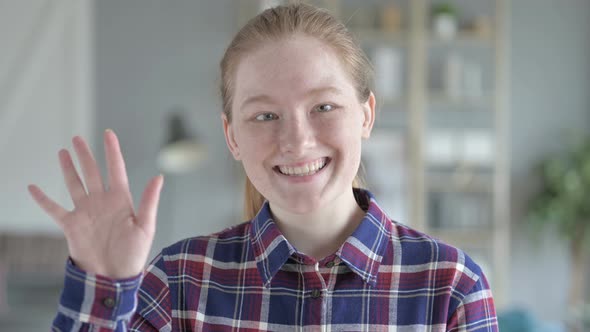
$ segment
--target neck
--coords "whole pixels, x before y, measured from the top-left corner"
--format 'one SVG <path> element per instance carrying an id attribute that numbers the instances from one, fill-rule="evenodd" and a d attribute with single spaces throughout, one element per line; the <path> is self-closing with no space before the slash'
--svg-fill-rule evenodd
<path id="1" fill-rule="evenodd" d="M 277 207 L 271 205 L 273 216 L 279 228 L 288 241 L 301 252 L 318 260 L 335 253 L 358 226 L 365 213 L 358 205 L 351 190 L 319 209 L 305 214 L 295 214 Z"/>

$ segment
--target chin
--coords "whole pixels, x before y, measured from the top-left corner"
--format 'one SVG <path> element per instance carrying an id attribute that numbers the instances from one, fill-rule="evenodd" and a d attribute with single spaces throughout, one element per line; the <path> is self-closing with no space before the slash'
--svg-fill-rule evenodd
<path id="1" fill-rule="evenodd" d="M 280 204 L 278 204 L 280 208 L 290 213 L 295 214 L 301 215 L 310 214 L 315 212 L 321 208 L 322 204 L 321 198 L 313 198 L 309 196 L 298 198 L 288 197 L 280 200 Z"/>

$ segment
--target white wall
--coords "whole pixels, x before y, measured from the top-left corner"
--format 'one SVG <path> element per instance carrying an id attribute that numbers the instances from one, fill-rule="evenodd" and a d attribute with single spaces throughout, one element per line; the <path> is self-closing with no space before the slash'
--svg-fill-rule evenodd
<path id="1" fill-rule="evenodd" d="M 0 175 L 0 231 L 27 232 L 59 232 L 58 228 L 30 198 L 26 188 L 29 183 L 36 183 L 53 198 L 66 206 L 71 206 L 64 186 L 57 160 L 57 152 L 60 148 L 69 146 L 70 138 L 75 134 L 87 135 L 91 132 L 92 115 L 91 58 L 92 34 L 91 9 L 87 0 L 69 0 L 59 1 L 38 0 L 34 1 L 8 1 L 0 2 L 0 128 L 0 154 L 2 163 Z"/>

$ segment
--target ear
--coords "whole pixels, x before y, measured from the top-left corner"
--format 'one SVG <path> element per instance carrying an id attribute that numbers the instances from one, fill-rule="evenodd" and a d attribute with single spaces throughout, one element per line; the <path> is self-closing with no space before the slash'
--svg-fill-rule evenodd
<path id="1" fill-rule="evenodd" d="M 368 100 L 362 105 L 364 118 L 362 128 L 362 138 L 369 138 L 374 124 L 375 118 L 375 107 L 376 103 L 375 96 L 371 91 Z"/>
<path id="2" fill-rule="evenodd" d="M 232 125 L 229 121 L 225 113 L 222 113 L 221 117 L 223 123 L 223 127 L 226 143 L 229 149 L 233 156 L 235 160 L 240 160 L 240 155 L 238 146 L 235 140 L 234 133 Z"/>

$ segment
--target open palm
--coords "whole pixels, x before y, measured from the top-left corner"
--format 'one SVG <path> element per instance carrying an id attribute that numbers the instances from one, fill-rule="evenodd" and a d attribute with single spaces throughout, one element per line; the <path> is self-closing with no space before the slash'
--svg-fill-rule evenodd
<path id="1" fill-rule="evenodd" d="M 104 142 L 108 173 L 108 190 L 104 185 L 99 168 L 86 142 L 80 137 L 73 137 L 73 144 L 82 170 L 84 182 L 80 177 L 67 150 L 61 150 L 58 156 L 66 185 L 75 207 L 71 212 L 65 209 L 46 195 L 36 186 L 30 184 L 29 191 L 39 206 L 45 210 L 62 229 L 66 237 L 71 258 L 77 266 L 86 271 L 113 278 L 124 278 L 137 275 L 142 271 L 147 260 L 154 237 L 158 202 L 163 182 L 162 176 L 157 176 L 151 179 L 143 193 L 138 209 L 134 209 L 123 158 L 117 137 L 111 130 L 106 130 L 104 137 Z"/>

